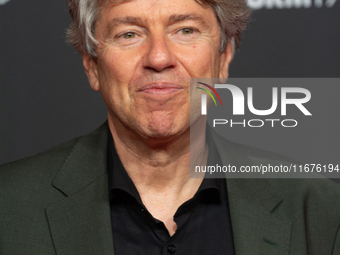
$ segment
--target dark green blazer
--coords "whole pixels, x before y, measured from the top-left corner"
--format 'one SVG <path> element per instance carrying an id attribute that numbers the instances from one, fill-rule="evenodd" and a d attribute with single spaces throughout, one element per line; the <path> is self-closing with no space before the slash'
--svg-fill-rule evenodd
<path id="1" fill-rule="evenodd" d="M 7 255 L 91 255 L 115 254 L 111 226 L 106 158 L 108 127 L 106 123 L 92 133 L 73 140 L 44 152 L 0 167 L 0 255 Z M 340 236 L 339 232 L 340 216 L 340 186 L 327 179 L 308 180 L 296 179 L 227 179 L 227 185 L 236 255 L 321 255 L 340 254 Z M 222 162 L 227 165 L 225 155 L 233 155 L 241 162 L 249 160 L 249 155 L 241 147 L 214 135 L 217 148 L 221 154 Z M 144 254 L 141 246 L 140 254 Z M 215 238 L 219 238 L 218 232 Z"/>

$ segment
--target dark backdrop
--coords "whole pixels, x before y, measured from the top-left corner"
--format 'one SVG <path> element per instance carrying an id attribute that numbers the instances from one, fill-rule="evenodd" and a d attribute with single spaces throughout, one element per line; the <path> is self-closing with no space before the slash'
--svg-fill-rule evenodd
<path id="1" fill-rule="evenodd" d="M 65 31 L 70 21 L 66 1 L 38 0 L 0 0 L 0 164 L 9 161 L 32 154 L 91 131 L 105 121 L 107 113 L 99 93 L 93 92 L 90 88 L 83 70 L 81 59 L 72 47 L 65 42 Z M 334 0 L 249 0 L 249 5 L 256 9 L 248 28 L 243 37 L 242 45 L 231 66 L 229 74 L 233 77 L 339 77 L 340 57 L 340 4 Z"/>

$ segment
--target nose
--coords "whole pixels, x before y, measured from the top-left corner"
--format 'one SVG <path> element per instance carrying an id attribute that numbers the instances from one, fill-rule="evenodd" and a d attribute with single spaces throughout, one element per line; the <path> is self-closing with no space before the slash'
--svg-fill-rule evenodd
<path id="1" fill-rule="evenodd" d="M 153 70 L 157 72 L 161 72 L 166 69 L 173 68 L 175 67 L 177 62 L 175 56 L 172 52 L 170 45 L 170 43 L 167 39 L 166 35 L 161 35 L 160 34 L 150 37 L 148 44 L 148 50 L 145 55 L 143 60 L 143 64 L 144 68 Z"/>

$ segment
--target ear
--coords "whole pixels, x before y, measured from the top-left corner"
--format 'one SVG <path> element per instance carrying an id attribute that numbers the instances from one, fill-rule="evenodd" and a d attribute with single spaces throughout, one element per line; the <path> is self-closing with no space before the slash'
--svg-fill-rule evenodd
<path id="1" fill-rule="evenodd" d="M 229 72 L 229 66 L 233 57 L 232 40 L 233 39 L 230 39 L 227 46 L 225 51 L 221 54 L 220 59 L 220 70 L 219 77 L 220 79 L 227 78 L 228 78 Z"/>
<path id="2" fill-rule="evenodd" d="M 100 90 L 100 87 L 98 77 L 98 66 L 95 60 L 94 60 L 89 56 L 87 54 L 83 54 L 82 56 L 83 60 L 83 65 L 91 87 L 96 92 Z"/>

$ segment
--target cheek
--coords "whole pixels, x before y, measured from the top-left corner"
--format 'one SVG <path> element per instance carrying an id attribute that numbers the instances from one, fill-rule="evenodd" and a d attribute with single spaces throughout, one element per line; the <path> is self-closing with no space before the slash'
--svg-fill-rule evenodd
<path id="1" fill-rule="evenodd" d="M 130 96 L 129 85 L 134 78 L 136 74 L 138 65 L 138 56 L 134 51 L 126 50 L 120 50 L 111 48 L 107 48 L 100 57 L 101 61 L 100 66 L 99 79 L 100 77 L 100 86 L 102 93 L 103 97 L 106 97 L 106 101 L 116 104 L 122 104 L 122 103 L 130 100 Z"/>
<path id="2" fill-rule="evenodd" d="M 131 80 L 134 74 L 136 68 L 136 64 L 135 59 L 132 54 L 128 54 L 128 52 L 118 52 L 113 51 L 108 53 L 106 59 L 105 58 L 106 73 L 108 73 L 111 79 L 112 80 L 119 83 L 126 83 L 130 80 Z"/>
<path id="3" fill-rule="evenodd" d="M 126 96 L 127 92 L 126 88 L 127 88 L 125 81 L 127 80 L 126 72 L 122 71 L 121 65 L 117 65 L 114 56 L 109 58 L 101 59 L 101 63 L 99 73 L 98 71 L 99 76 L 100 90 L 105 103 L 108 109 L 115 109 L 121 105 L 123 101 L 125 101 Z"/>
<path id="4" fill-rule="evenodd" d="M 196 45 L 188 47 L 187 46 L 187 50 L 179 56 L 179 60 L 185 69 L 190 75 L 192 77 L 200 78 L 207 77 L 211 77 L 215 74 L 214 70 L 216 66 L 216 57 L 213 50 L 211 49 L 210 45 Z"/>

